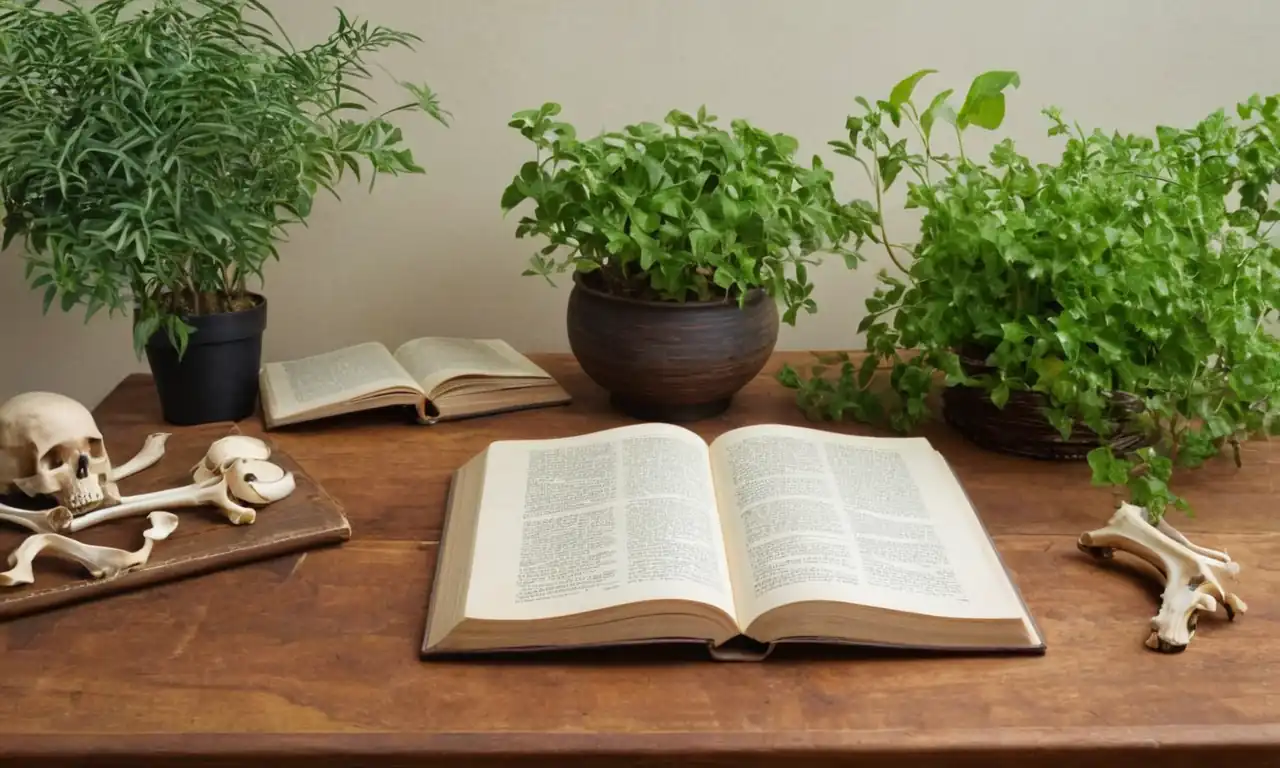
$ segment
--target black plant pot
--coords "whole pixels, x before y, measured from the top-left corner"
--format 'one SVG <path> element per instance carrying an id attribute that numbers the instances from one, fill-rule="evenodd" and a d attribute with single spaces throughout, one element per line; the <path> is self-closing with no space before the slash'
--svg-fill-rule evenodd
<path id="1" fill-rule="evenodd" d="M 195 425 L 214 422 L 243 420 L 254 413 L 258 398 L 262 340 L 267 318 L 267 302 L 263 296 L 252 294 L 257 304 L 250 310 L 183 318 L 196 331 L 190 334 L 186 350 L 181 359 L 164 331 L 158 332 L 147 342 L 146 353 L 158 392 L 163 416 L 166 422 L 177 425 Z"/>
<path id="2" fill-rule="evenodd" d="M 715 416 L 728 409 L 735 394 L 761 372 L 775 346 L 779 330 L 779 316 L 774 300 L 759 289 L 752 290 L 742 308 L 735 302 L 681 303 L 624 298 L 602 292 L 577 275 L 568 301 L 567 322 L 570 347 L 586 374 L 609 393 L 613 407 L 626 415 L 642 420 L 685 423 Z"/>

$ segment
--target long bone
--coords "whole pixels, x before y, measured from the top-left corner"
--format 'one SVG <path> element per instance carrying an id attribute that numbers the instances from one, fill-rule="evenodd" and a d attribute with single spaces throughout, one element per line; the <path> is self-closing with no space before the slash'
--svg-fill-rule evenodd
<path id="1" fill-rule="evenodd" d="M 70 523 L 69 532 L 76 533 L 90 527 L 111 521 L 146 514 L 155 510 L 209 506 L 218 507 L 232 524 L 251 524 L 255 518 L 254 510 L 239 504 L 232 498 L 226 478 L 220 477 L 178 488 L 124 497 L 118 505 L 97 510 L 74 518 Z"/>
<path id="2" fill-rule="evenodd" d="M 72 513 L 65 507 L 59 506 L 43 510 L 27 510 L 0 504 L 0 522 L 6 522 L 37 533 L 58 533 L 68 531 L 73 518 Z"/>
<path id="3" fill-rule="evenodd" d="M 214 442 L 204 458 L 193 468 L 194 484 L 185 487 L 126 497 L 108 493 L 112 504 L 78 516 L 61 506 L 43 510 L 28 510 L 0 504 L 0 520 L 37 533 L 74 533 L 105 522 L 144 514 L 168 507 L 180 508 L 210 505 L 218 507 L 233 524 L 251 524 L 256 518 L 256 512 L 239 501 L 252 505 L 265 505 L 284 498 L 294 491 L 295 480 L 292 474 L 265 460 L 270 454 L 270 448 L 261 440 L 246 436 L 231 436 Z M 134 458 L 112 471 L 111 482 L 132 475 L 152 466 L 162 458 L 169 433 L 152 433 Z"/>
<path id="4" fill-rule="evenodd" d="M 113 482 L 129 477 L 153 466 L 163 458 L 167 441 L 172 433 L 154 433 L 147 436 L 142 447 L 136 455 L 124 464 L 117 466 L 113 466 L 109 479 Z"/>
<path id="5" fill-rule="evenodd" d="M 295 488 L 296 482 L 293 474 L 268 461 L 247 459 L 230 460 L 222 469 L 222 473 L 184 487 L 123 498 L 120 504 L 79 516 L 71 521 L 69 531 L 74 533 L 105 522 L 143 514 L 159 509 L 194 507 L 210 505 L 218 507 L 231 523 L 238 525 L 251 524 L 256 521 L 256 510 L 244 504 L 265 505 L 286 498 Z"/>
<path id="6" fill-rule="evenodd" d="M 0 574 L 0 588 L 34 583 L 33 562 L 39 554 L 48 554 L 77 562 L 86 568 L 94 579 L 111 578 L 147 564 L 155 542 L 167 538 L 178 526 L 178 516 L 164 511 L 154 511 L 149 515 L 151 526 L 143 533 L 144 542 L 140 549 L 133 551 L 85 544 L 69 537 L 54 533 L 39 534 L 28 537 L 9 557 L 10 570 Z"/>

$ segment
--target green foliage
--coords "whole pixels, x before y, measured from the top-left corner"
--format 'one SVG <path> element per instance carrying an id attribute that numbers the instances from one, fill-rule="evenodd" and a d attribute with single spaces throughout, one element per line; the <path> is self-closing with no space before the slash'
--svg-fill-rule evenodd
<path id="1" fill-rule="evenodd" d="M 517 112 L 509 124 L 537 147 L 534 159 L 525 163 L 502 195 L 501 206 L 506 213 L 530 198 L 537 204 L 531 215 L 520 218 L 516 236 L 544 236 L 550 243 L 533 256 L 525 274 L 545 277 L 573 270 L 613 294 L 668 301 L 745 300 L 748 291 L 759 287 L 785 304 L 784 321 L 793 325 L 799 311 L 816 312 L 808 270 L 821 250 L 842 254 L 851 268 L 860 258 L 855 249 L 871 231 L 871 212 L 867 204 L 840 204 L 832 191 L 832 174 L 815 155 L 808 168 L 794 160 L 799 143 L 790 136 L 762 131 L 743 120 L 733 120 L 730 132 L 715 126 L 717 118 L 700 109 L 696 116 L 672 110 L 661 125 L 645 122 L 581 141 L 572 125 L 557 120 L 561 106 L 548 102 L 539 109 Z"/>
<path id="2" fill-rule="evenodd" d="M 140 355 L 148 337 L 163 329 L 182 351 L 192 330 L 181 317 L 243 308 L 248 277 L 260 280 L 265 260 L 278 257 L 275 245 L 287 224 L 306 221 L 318 189 L 333 190 L 348 170 L 359 179 L 365 162 L 370 189 L 379 174 L 422 173 L 389 115 L 406 109 L 424 112 L 444 123 L 447 115 L 429 87 L 404 83 L 413 100 L 377 115 L 367 114 L 371 99 L 357 86 L 370 75 L 363 58 L 391 46 L 411 47 L 420 38 L 338 15 L 336 30 L 320 44 L 298 50 L 259 0 L 105 0 L 88 7 L 64 0 L 65 9 L 47 10 L 28 0 L 0 0 L 0 193 L 5 205 L 4 246 L 21 236 L 27 248 L 26 276 L 34 289 L 43 289 L 45 311 L 56 302 L 66 311 L 84 304 L 87 320 L 102 309 L 135 314 L 135 346 Z"/>
<path id="3" fill-rule="evenodd" d="M 1146 405 L 1139 421 L 1152 446 L 1122 457 L 1100 447 L 1088 458 L 1095 484 L 1122 487 L 1156 519 L 1171 505 L 1189 509 L 1168 487 L 1175 467 L 1196 467 L 1229 445 L 1240 462 L 1239 443 L 1251 434 L 1269 433 L 1280 385 L 1280 343 L 1264 328 L 1280 297 L 1280 253 L 1268 237 L 1280 211 L 1268 203 L 1270 188 L 1280 170 L 1280 99 L 1253 97 L 1237 107 L 1238 122 L 1219 110 L 1188 129 L 1160 126 L 1153 137 L 1086 131 L 1066 123 L 1057 109 L 1046 109 L 1050 135 L 1067 137 L 1057 163 L 1033 164 L 1007 140 L 996 145 L 986 165 L 934 154 L 927 125 L 907 99 L 850 119 L 851 141 L 837 144 L 857 161 L 878 169 L 877 203 L 899 166 L 911 169 L 906 206 L 923 211 L 919 242 L 912 248 L 884 243 L 897 264 L 903 252 L 914 258 L 898 275 L 883 271 L 862 325 L 872 363 L 891 367 L 889 393 L 872 394 L 869 377 L 855 377 L 845 368 L 830 382 L 821 366 L 806 377 L 791 369 L 781 375 L 807 412 L 822 418 L 888 419 L 891 426 L 905 432 L 929 416 L 924 401 L 936 374 L 948 384 L 984 387 L 998 406 L 1014 391 L 1042 392 L 1049 402 L 1046 418 L 1066 436 L 1077 421 L 1108 435 L 1112 396 L 1128 392 Z M 1016 76 L 981 76 L 969 93 L 986 101 L 962 107 L 955 123 L 997 127 L 1005 107 L 992 100 L 1000 84 L 1017 84 Z M 884 116 L 897 110 L 916 128 L 925 152 L 915 155 L 878 132 Z M 960 368 L 960 350 L 977 350 L 994 372 L 972 373 Z M 936 100 L 927 113 L 950 117 Z M 929 175 L 930 165 L 943 169 L 935 179 Z"/>

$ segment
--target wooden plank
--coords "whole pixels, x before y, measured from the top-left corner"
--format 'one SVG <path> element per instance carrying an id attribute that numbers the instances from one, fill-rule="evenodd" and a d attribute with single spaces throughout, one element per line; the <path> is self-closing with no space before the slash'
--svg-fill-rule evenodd
<path id="1" fill-rule="evenodd" d="M 1159 595 L 1151 569 L 1125 558 L 1103 565 L 1077 551 L 1070 536 L 1003 536 L 995 540 L 1046 634 L 1049 652 L 1043 659 L 997 656 L 944 656 L 852 649 L 786 647 L 761 664 L 715 664 L 699 647 L 605 649 L 483 661 L 415 661 L 437 545 L 361 541 L 61 611 L 2 627 L 5 698 L 12 708 L 0 722 L 0 733 L 432 732 L 742 732 L 990 730 L 1011 732 L 1051 723 L 1062 728 L 1131 727 L 1177 723 L 1237 725 L 1273 723 L 1280 681 L 1262 672 L 1280 621 L 1265 603 L 1236 622 L 1206 618 L 1191 649 L 1178 657 L 1155 654 L 1141 647 Z M 1280 533 L 1207 536 L 1206 545 L 1228 548 L 1251 575 L 1248 594 L 1280 594 L 1280 573 L 1264 566 L 1280 557 Z"/>
<path id="2" fill-rule="evenodd" d="M 256 757 L 275 765 L 403 765 L 442 761 L 475 766 L 520 757 L 534 764 L 663 764 L 684 757 L 701 764 L 982 765 L 1117 765 L 1158 758 L 1162 766 L 1195 765 L 1207 759 L 1280 762 L 1280 672 L 1267 662 L 1280 648 L 1280 620 L 1267 598 L 1280 592 L 1280 525 L 1270 479 L 1275 458 L 1268 443 L 1252 444 L 1243 470 L 1224 460 L 1187 475 L 1184 490 L 1203 507 L 1199 518 L 1175 522 L 1209 546 L 1227 549 L 1243 565 L 1239 590 L 1251 610 L 1236 622 L 1205 618 L 1189 650 L 1172 657 L 1142 647 L 1160 590 L 1151 568 L 1123 556 L 1114 564 L 1098 563 L 1075 550 L 1075 536 L 1105 519 L 1114 501 L 1106 490 L 1090 488 L 1084 465 L 1049 464 L 982 453 L 937 424 L 924 430 L 960 473 L 1048 641 L 1045 657 L 935 656 L 850 649 L 783 649 L 761 664 L 718 664 L 697 648 L 630 648 L 501 660 L 421 660 L 417 659 L 448 474 L 493 439 L 564 436 L 630 423 L 606 410 L 604 398 L 562 355 L 540 357 L 576 397 L 570 407 L 420 428 L 393 413 L 362 415 L 267 433 L 348 510 L 354 539 L 339 548 L 280 558 L 0 625 L 3 758 L 16 764 L 145 765 L 183 755 L 213 766 Z M 693 426 L 705 438 L 750 422 L 806 423 L 771 376 L 772 364 L 723 417 Z M 97 412 L 104 429 L 136 442 L 159 426 L 148 379 L 135 376 L 118 388 Z M 841 431 L 871 433 L 858 425 L 818 425 Z"/>
<path id="3" fill-rule="evenodd" d="M 295 475 L 296 489 L 290 496 L 261 510 L 252 525 L 232 526 L 216 508 L 178 509 L 179 525 L 169 538 L 155 544 L 148 562 L 138 569 L 112 578 L 92 579 L 81 565 L 47 556 L 38 556 L 34 564 L 34 583 L 0 590 L 0 621 L 91 600 L 108 598 L 122 593 L 260 560 L 342 543 L 350 538 L 350 527 L 341 508 L 286 452 L 274 450 L 271 460 Z M 182 487 L 193 482 L 191 470 L 217 438 L 240 432 L 234 425 L 213 425 L 176 431 L 167 442 L 165 455 L 158 464 L 120 483 L 121 494 L 131 495 Z M 90 544 L 134 551 L 143 546 L 143 533 L 150 525 L 145 516 L 102 524 L 74 535 L 77 540 Z M 129 458 L 142 437 L 101 425 L 107 448 L 121 463 Z M 12 552 L 30 533 L 6 525 L 0 529 L 0 551 Z"/>

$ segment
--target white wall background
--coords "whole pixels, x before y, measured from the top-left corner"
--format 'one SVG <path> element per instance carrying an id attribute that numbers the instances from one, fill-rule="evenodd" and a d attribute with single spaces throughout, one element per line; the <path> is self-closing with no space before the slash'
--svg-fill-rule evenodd
<path id="1" fill-rule="evenodd" d="M 378 60 L 402 79 L 430 82 L 455 117 L 451 129 L 412 114 L 401 123 L 427 176 L 380 180 L 372 195 L 357 186 L 343 192 L 344 203 L 323 200 L 308 228 L 295 230 L 266 277 L 270 307 L 265 352 L 268 361 L 301 356 L 371 339 L 391 344 L 425 334 L 503 337 L 523 351 L 563 351 L 566 283 L 556 290 L 520 273 L 536 242 L 514 239 L 515 218 L 503 219 L 498 203 L 502 190 L 529 155 L 527 142 L 505 124 L 512 112 L 557 100 L 582 135 L 704 104 L 723 119 L 744 116 L 763 128 L 795 134 L 804 154 L 820 153 L 837 173 L 844 195 L 865 195 L 858 168 L 826 151 L 825 141 L 840 138 L 855 95 L 884 98 L 896 80 L 922 67 L 940 69 L 920 87 L 927 95 L 949 86 L 963 93 L 973 75 L 988 69 L 1017 69 L 1024 84 L 1010 96 L 1005 131 L 1032 157 L 1051 158 L 1059 144 L 1045 137 L 1040 108 L 1053 103 L 1087 127 L 1150 132 L 1158 122 L 1188 123 L 1257 92 L 1280 92 L 1280 4 L 1272 0 L 1073 0 L 966 0 L 393 0 L 274 0 L 271 4 L 296 41 L 316 40 L 332 27 L 335 3 L 362 19 L 414 32 L 426 40 L 416 52 L 395 51 Z M 0 399 L 31 388 L 61 391 L 94 405 L 128 373 L 146 368 L 133 354 L 127 317 L 100 318 L 85 326 L 80 310 L 41 316 L 40 296 L 25 286 L 17 248 L 0 260 Z M 814 274 L 819 311 L 782 330 L 781 349 L 855 348 L 861 340 L 853 333 L 882 258 L 872 250 L 873 262 L 852 273 L 834 259 Z M 912 240 L 912 219 L 899 213 L 889 220 L 894 238 Z M 379 82 L 372 92 L 398 99 L 391 85 Z M 970 153 L 990 144 L 967 138 Z"/>

